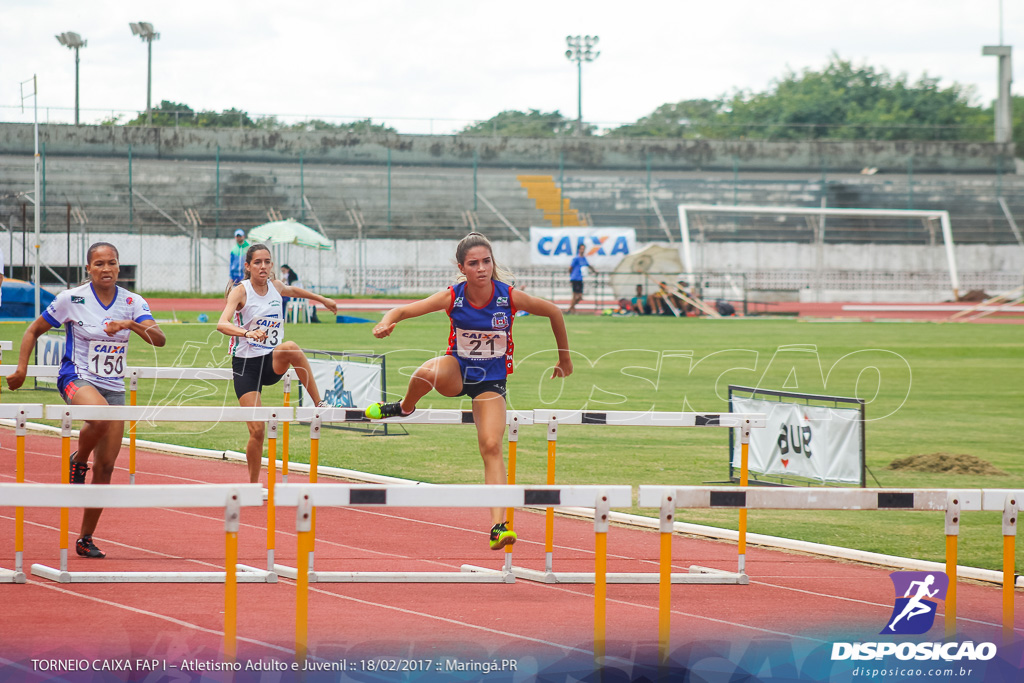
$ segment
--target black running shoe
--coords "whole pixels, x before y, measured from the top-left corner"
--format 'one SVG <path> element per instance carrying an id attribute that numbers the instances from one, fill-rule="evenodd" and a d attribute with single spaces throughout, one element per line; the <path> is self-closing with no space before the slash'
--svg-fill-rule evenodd
<path id="1" fill-rule="evenodd" d="M 403 416 L 405 415 L 402 410 L 400 401 L 385 403 L 375 403 L 370 405 L 365 411 L 366 418 L 374 419 L 383 419 L 392 417 Z"/>
<path id="2" fill-rule="evenodd" d="M 94 558 L 104 558 L 105 554 L 93 543 L 92 535 L 87 535 L 76 540 L 76 551 L 79 556 Z"/>
<path id="3" fill-rule="evenodd" d="M 490 548 L 493 550 L 498 550 L 508 545 L 512 545 L 517 541 L 517 536 L 515 532 L 507 529 L 507 521 L 493 526 L 490 532 Z"/>
<path id="4" fill-rule="evenodd" d="M 86 475 L 90 468 L 87 463 L 79 463 L 74 460 L 77 450 L 71 454 L 69 461 L 69 481 L 73 484 L 85 484 Z"/>

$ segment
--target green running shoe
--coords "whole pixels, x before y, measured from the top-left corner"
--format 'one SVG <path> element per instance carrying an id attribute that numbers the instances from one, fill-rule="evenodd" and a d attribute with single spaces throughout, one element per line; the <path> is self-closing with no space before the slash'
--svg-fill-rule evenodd
<path id="1" fill-rule="evenodd" d="M 515 544 L 517 537 L 515 532 L 507 529 L 507 521 L 493 526 L 490 532 L 490 548 L 493 550 L 498 550 L 506 546 Z"/>
<path id="2" fill-rule="evenodd" d="M 369 418 L 378 420 L 393 417 L 403 416 L 404 414 L 402 410 L 400 401 L 384 403 L 378 402 L 370 405 L 364 412 L 365 416 Z"/>

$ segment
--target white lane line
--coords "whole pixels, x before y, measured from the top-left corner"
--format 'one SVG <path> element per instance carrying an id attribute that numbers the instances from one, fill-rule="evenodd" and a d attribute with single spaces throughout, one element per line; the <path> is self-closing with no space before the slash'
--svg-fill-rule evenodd
<path id="1" fill-rule="evenodd" d="M 49 582 L 42 582 L 29 579 L 28 584 L 40 587 L 74 597 L 89 600 L 107 606 L 174 624 L 189 629 L 223 638 L 225 632 L 205 627 L 165 615 L 105 599 L 84 594 L 65 589 Z M 289 654 L 294 654 L 294 650 L 255 639 L 238 636 L 237 640 Z"/>

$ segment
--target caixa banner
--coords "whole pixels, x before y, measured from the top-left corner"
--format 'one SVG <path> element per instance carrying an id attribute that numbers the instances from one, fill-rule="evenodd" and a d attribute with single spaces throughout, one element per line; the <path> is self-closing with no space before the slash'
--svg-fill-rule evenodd
<path id="1" fill-rule="evenodd" d="M 599 269 L 611 269 L 625 256 L 635 251 L 636 245 L 635 229 L 629 228 L 603 227 L 557 228 L 530 227 L 531 263 L 537 265 L 547 265 L 568 266 L 582 244 L 584 248 L 584 255 L 592 266 Z"/>

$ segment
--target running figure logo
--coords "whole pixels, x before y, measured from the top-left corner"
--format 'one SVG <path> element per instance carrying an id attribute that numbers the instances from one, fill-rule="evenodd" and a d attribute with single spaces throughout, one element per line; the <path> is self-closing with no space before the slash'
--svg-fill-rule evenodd
<path id="1" fill-rule="evenodd" d="M 944 601 L 948 587 L 948 576 L 942 572 L 903 571 L 890 573 L 890 578 L 894 585 L 896 597 L 892 614 L 887 625 L 880 634 L 922 634 L 931 629 L 937 610 L 937 602 L 931 598 Z"/>

